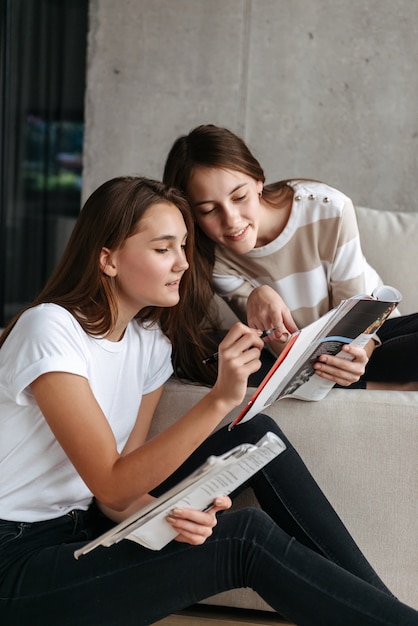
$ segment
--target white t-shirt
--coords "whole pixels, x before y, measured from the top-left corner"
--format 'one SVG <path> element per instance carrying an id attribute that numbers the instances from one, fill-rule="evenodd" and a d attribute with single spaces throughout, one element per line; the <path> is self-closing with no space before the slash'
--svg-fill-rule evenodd
<path id="1" fill-rule="evenodd" d="M 129 324 L 122 341 L 112 342 L 86 334 L 72 315 L 62 307 L 54 304 L 43 304 L 25 311 L 0 350 L 0 519 L 32 522 L 58 517 L 75 508 L 86 510 L 92 501 L 92 494 L 78 474 L 55 438 L 34 399 L 29 386 L 40 375 L 53 371 L 69 372 L 86 378 L 114 433 L 119 450 L 123 447 L 135 422 L 142 396 L 159 388 L 172 375 L 171 344 L 158 327 L 145 328 L 134 321 Z"/>

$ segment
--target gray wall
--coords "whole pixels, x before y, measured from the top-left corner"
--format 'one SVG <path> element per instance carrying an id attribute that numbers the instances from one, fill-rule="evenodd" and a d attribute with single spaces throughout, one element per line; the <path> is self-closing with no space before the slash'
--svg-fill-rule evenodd
<path id="1" fill-rule="evenodd" d="M 382 209 L 418 211 L 418 111 L 418 1 L 409 0 L 90 0 L 90 24 L 86 104 L 86 131 L 83 197 L 104 181 L 118 174 L 139 174 L 161 178 L 165 156 L 175 138 L 201 123 L 224 125 L 242 135 L 264 166 L 268 182 L 291 176 L 320 178 L 346 192 L 357 204 Z"/>

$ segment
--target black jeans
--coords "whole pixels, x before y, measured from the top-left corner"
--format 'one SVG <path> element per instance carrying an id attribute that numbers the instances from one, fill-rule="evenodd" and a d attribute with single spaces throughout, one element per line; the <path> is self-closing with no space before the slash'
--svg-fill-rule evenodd
<path id="1" fill-rule="evenodd" d="M 260 415 L 228 432 L 225 428 L 212 435 L 158 491 L 163 490 L 199 465 L 211 454 L 218 454 L 243 442 L 257 442 L 266 431 L 276 432 L 287 443 L 287 449 L 251 479 L 250 483 L 263 509 L 249 508 L 220 514 L 213 535 L 201 546 L 191 546 L 173 541 L 160 551 L 150 551 L 127 539 L 109 548 L 101 547 L 75 561 L 73 551 L 108 527 L 109 522 L 93 505 L 88 512 L 77 511 L 58 519 L 35 523 L 0 522 L 0 621 L 3 626 L 62 626 L 75 624 L 89 626 L 120 626 L 149 624 L 218 592 L 241 587 L 252 587 L 280 614 L 299 625 L 332 626 L 418 625 L 418 613 L 394 598 L 366 560 L 310 474 L 297 453 L 272 419 Z"/>
<path id="2" fill-rule="evenodd" d="M 418 381 L 418 313 L 392 318 L 385 321 L 377 334 L 383 345 L 375 349 L 366 368 L 364 380 L 400 383 Z"/>

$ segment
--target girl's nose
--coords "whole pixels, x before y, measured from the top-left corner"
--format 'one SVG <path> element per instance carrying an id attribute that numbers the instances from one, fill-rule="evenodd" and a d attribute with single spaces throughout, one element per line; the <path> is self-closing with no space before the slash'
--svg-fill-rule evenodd
<path id="1" fill-rule="evenodd" d="M 229 226 L 233 226 L 239 221 L 240 217 L 240 213 L 238 207 L 236 207 L 232 205 L 228 205 L 224 207 L 223 212 L 223 220 L 225 225 Z"/>
<path id="2" fill-rule="evenodd" d="M 187 260 L 186 255 L 184 250 L 182 250 L 181 253 L 180 252 L 176 261 L 175 267 L 177 271 L 184 271 L 188 269 L 189 268 L 189 264 Z"/>

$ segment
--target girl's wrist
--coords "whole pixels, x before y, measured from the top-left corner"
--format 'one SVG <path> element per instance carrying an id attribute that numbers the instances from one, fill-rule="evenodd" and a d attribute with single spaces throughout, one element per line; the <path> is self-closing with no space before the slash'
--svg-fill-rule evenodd
<path id="1" fill-rule="evenodd" d="M 221 420 L 232 410 L 239 404 L 231 399 L 223 397 L 225 396 L 221 392 L 217 390 L 215 385 L 209 392 L 206 397 L 209 399 L 210 403 L 211 409 Z"/>

